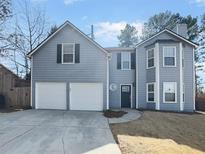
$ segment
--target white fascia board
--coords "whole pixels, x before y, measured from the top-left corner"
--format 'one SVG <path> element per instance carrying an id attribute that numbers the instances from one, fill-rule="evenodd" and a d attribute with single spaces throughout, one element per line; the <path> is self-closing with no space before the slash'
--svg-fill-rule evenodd
<path id="1" fill-rule="evenodd" d="M 171 34 L 172 35 L 173 35 L 178 38 L 184 41 L 185 41 L 185 42 L 190 44 L 196 48 L 199 46 L 197 45 L 183 37 L 175 33 L 170 30 L 166 29 L 165 29 L 163 30 L 160 32 L 159 32 L 151 37 L 143 41 L 136 45 L 136 47 L 137 47 L 147 42 L 152 39 L 165 32 L 167 32 Z"/>
<path id="2" fill-rule="evenodd" d="M 69 25 L 74 29 L 80 33 L 82 35 L 88 40 L 101 50 L 105 53 L 108 54 L 108 52 L 96 42 L 90 38 L 88 36 L 78 29 L 78 28 L 68 21 L 67 21 L 62 25 L 61 25 L 59 29 L 50 36 L 47 38 L 38 46 L 31 52 L 28 54 L 28 57 L 31 57 L 33 54 L 34 53 L 42 46 L 52 38 L 67 25 Z"/>

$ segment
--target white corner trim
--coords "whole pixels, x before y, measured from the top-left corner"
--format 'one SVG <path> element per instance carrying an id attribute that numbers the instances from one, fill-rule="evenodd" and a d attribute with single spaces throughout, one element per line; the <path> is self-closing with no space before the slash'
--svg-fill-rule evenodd
<path id="1" fill-rule="evenodd" d="M 35 108 L 35 106 L 33 106 L 33 93 L 32 95 L 33 89 L 33 76 L 32 78 L 33 74 L 33 58 L 31 58 L 31 84 L 30 97 L 30 104 L 32 108 Z M 36 95 L 36 94 L 35 93 L 35 95 Z"/>
<path id="2" fill-rule="evenodd" d="M 160 63 L 159 60 L 160 62 L 159 57 L 159 43 L 156 43 L 155 46 L 155 51 L 154 49 L 155 53 L 154 51 L 155 57 L 155 62 L 156 66 L 155 64 L 156 68 L 155 76 L 156 84 L 156 110 L 160 110 L 160 71 L 159 66 L 160 68 L 159 63 Z"/>
<path id="3" fill-rule="evenodd" d="M 196 91 L 196 87 L 195 82 L 196 81 L 195 78 L 195 50 L 193 47 L 193 109 L 196 110 L 195 107 L 196 107 L 195 104 Z"/>
<path id="4" fill-rule="evenodd" d="M 183 111 L 184 109 L 183 94 L 183 83 L 184 85 L 183 78 L 183 69 L 182 65 L 183 51 L 183 46 L 181 41 L 179 44 L 179 53 L 180 65 L 179 63 L 180 69 L 180 111 Z"/>
<path id="5" fill-rule="evenodd" d="M 136 82 L 136 88 L 135 86 L 136 90 L 136 97 L 135 95 L 136 99 L 136 109 L 139 109 L 138 94 L 138 67 L 137 63 L 138 59 L 138 51 L 136 48 L 136 66 L 135 64 L 136 68 L 136 80 L 135 78 Z"/>
<path id="6" fill-rule="evenodd" d="M 109 107 L 109 55 L 107 58 L 107 89 L 106 90 L 107 94 L 107 98 L 106 102 L 107 102 L 106 108 L 108 111 Z"/>

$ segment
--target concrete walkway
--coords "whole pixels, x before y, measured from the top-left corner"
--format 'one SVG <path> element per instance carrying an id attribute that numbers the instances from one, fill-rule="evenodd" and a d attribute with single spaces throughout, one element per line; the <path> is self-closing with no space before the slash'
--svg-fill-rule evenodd
<path id="1" fill-rule="evenodd" d="M 119 123 L 123 123 L 131 121 L 136 120 L 141 117 L 141 115 L 139 111 L 135 109 L 127 109 L 125 108 L 120 110 L 124 111 L 128 113 L 126 115 L 125 113 L 122 117 L 118 118 L 108 118 L 109 123 L 112 124 Z M 115 110 L 118 111 L 119 111 L 119 110 Z"/>
<path id="2" fill-rule="evenodd" d="M 118 146 L 115 142 L 113 138 L 112 134 L 109 128 L 108 120 L 103 116 L 101 112 L 84 112 L 72 111 L 38 110 L 29 110 L 17 112 L 0 114 L 0 153 L 5 154 L 70 154 L 91 153 L 108 154 L 106 153 L 115 154 L 121 154 L 120 150 Z"/>

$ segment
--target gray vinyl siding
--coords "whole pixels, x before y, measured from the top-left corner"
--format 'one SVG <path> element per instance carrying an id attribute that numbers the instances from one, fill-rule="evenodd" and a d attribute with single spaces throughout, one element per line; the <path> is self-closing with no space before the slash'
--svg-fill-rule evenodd
<path id="1" fill-rule="evenodd" d="M 137 47 L 137 56 L 136 58 L 138 62 L 137 68 L 138 70 L 136 75 L 139 77 L 137 77 L 138 81 L 138 89 L 138 108 L 142 108 L 155 109 L 155 103 L 151 103 L 147 102 L 146 95 L 146 83 L 152 82 L 156 80 L 155 77 L 155 73 L 156 69 L 154 68 L 147 69 L 147 49 L 154 48 L 155 46 L 156 41 L 161 40 L 165 40 L 174 39 L 170 34 L 166 33 L 163 33 L 158 36 L 152 39 Z"/>
<path id="2" fill-rule="evenodd" d="M 117 86 L 117 90 L 113 91 L 109 90 L 109 102 L 110 108 L 121 108 L 121 103 L 120 92 L 122 84 L 132 84 L 132 107 L 135 108 L 135 103 L 137 99 L 139 109 L 140 108 L 155 109 L 155 103 L 148 103 L 146 99 L 146 83 L 155 82 L 156 80 L 156 68 L 146 69 L 147 60 L 146 49 L 155 47 L 155 43 L 159 42 L 159 66 L 160 110 L 165 110 L 180 111 L 180 96 L 179 94 L 180 90 L 179 85 L 180 87 L 179 48 L 179 44 L 180 40 L 176 37 L 166 32 L 165 32 L 137 47 L 136 51 L 134 50 L 123 50 L 115 51 L 117 50 L 109 51 L 113 56 L 109 62 L 109 84 L 115 83 Z M 40 48 L 32 57 L 32 106 L 35 107 L 35 82 L 63 82 L 67 83 L 67 105 L 69 110 L 69 83 L 75 82 L 82 83 L 95 83 L 93 82 L 103 83 L 103 95 L 104 109 L 106 109 L 107 93 L 107 69 L 107 61 L 106 54 L 92 43 L 75 30 L 74 30 L 68 25 L 58 33 Z M 194 111 L 194 95 L 193 52 L 193 47 L 187 43 L 182 41 L 184 53 L 184 64 L 183 77 L 185 88 L 185 96 L 184 111 Z M 76 43 L 80 44 L 80 63 L 74 64 L 56 64 L 57 54 L 57 44 L 61 43 Z M 117 69 L 117 53 L 121 52 L 136 52 L 136 69 L 124 70 Z M 177 103 L 163 103 L 163 82 L 177 82 Z M 167 67 L 163 67 L 163 46 L 171 46 L 177 46 L 176 55 L 176 67 L 171 68 Z M 135 98 L 137 92 L 137 98 L 136 97 Z"/>
<path id="3" fill-rule="evenodd" d="M 193 67 L 194 63 L 193 58 L 193 47 L 190 46 L 186 44 L 184 47 L 184 79 L 185 93 L 184 110 L 187 111 L 193 111 L 195 109 L 194 106 L 194 92 L 195 94 L 194 88 L 195 90 L 194 83 L 194 71 Z"/>
<path id="4" fill-rule="evenodd" d="M 107 74 L 107 60 L 106 55 L 103 51 L 98 48 L 74 29 L 67 25 L 37 51 L 32 57 L 33 64 L 32 71 L 32 96 L 33 108 L 35 105 L 35 82 L 67 82 L 67 105 L 69 110 L 69 83 L 76 82 L 80 83 L 84 82 L 85 83 L 89 83 L 98 82 L 103 83 L 103 95 L 104 109 L 106 108 L 106 104 Z M 57 45 L 62 43 L 76 43 L 80 44 L 80 63 L 74 64 L 56 64 L 57 49 Z"/>
<path id="5" fill-rule="evenodd" d="M 155 110 L 156 106 L 156 104 L 154 103 L 147 103 L 147 109 L 154 110 Z"/>
<path id="6" fill-rule="evenodd" d="M 159 67 L 160 93 L 160 110 L 180 111 L 180 97 L 179 93 L 180 93 L 179 88 L 180 84 L 179 57 L 179 43 L 181 40 L 165 32 L 154 38 L 137 47 L 136 52 L 137 50 L 137 58 L 136 56 L 137 62 L 136 72 L 137 78 L 137 85 L 138 107 L 140 108 L 155 109 L 155 103 L 150 103 L 146 102 L 146 83 L 152 82 L 156 80 L 155 78 L 155 74 L 156 68 L 146 69 L 147 58 L 146 55 L 146 49 L 149 48 L 153 47 L 153 46 L 157 41 L 159 44 L 159 57 L 160 63 Z M 193 83 L 193 75 L 194 77 L 193 70 L 193 47 L 182 41 L 184 49 L 184 72 L 185 96 L 184 111 L 193 111 L 193 103 L 193 88 L 194 90 Z M 177 67 L 173 68 L 163 67 L 163 54 L 162 47 L 168 45 L 177 46 L 176 57 L 176 63 Z M 163 103 L 163 82 L 177 82 L 177 103 Z"/>
<path id="7" fill-rule="evenodd" d="M 137 96 L 138 102 L 138 108 L 147 108 L 146 97 L 146 50 L 144 46 L 146 45 L 141 45 L 143 46 L 139 46 L 136 51 L 137 52 L 136 56 L 137 55 L 136 59 L 137 63 L 136 67 L 137 71 L 136 72 L 138 73 L 136 73 L 138 81 L 137 82 L 137 87 L 138 85 L 137 89 L 138 97 Z"/>
<path id="8" fill-rule="evenodd" d="M 159 56 L 160 64 L 159 62 L 160 82 L 160 108 L 161 110 L 165 110 L 180 111 L 180 87 L 180 69 L 179 62 L 180 64 L 179 51 L 179 43 L 175 43 L 169 42 L 171 43 L 160 43 L 159 46 Z M 163 100 L 163 82 L 176 82 L 177 84 L 177 102 L 175 103 L 164 103 Z M 163 67 L 163 47 L 165 46 L 172 46 L 176 47 L 176 67 Z"/>
<path id="9" fill-rule="evenodd" d="M 155 82 L 156 81 L 155 77 L 156 77 L 155 73 L 156 69 L 154 68 L 148 68 L 150 69 L 146 69 L 146 77 L 147 83 L 151 82 Z"/>
<path id="10" fill-rule="evenodd" d="M 135 82 L 135 69 L 127 70 L 125 70 L 117 69 L 117 53 L 124 52 L 135 52 L 135 50 L 131 51 L 110 51 L 112 55 L 112 57 L 109 63 L 110 71 L 110 84 L 115 83 L 117 86 L 117 90 L 115 91 L 109 91 L 110 93 L 109 100 L 111 109 L 112 108 L 121 108 L 121 100 L 120 95 L 121 97 L 120 91 L 121 93 L 121 89 L 120 85 L 123 84 L 131 84 L 132 86 L 132 107 L 135 108 L 135 93 L 136 95 L 135 87 L 133 86 Z"/>

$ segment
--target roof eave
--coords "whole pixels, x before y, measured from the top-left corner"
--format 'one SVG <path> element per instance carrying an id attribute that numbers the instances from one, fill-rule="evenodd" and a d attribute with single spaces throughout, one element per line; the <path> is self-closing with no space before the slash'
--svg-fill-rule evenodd
<path id="1" fill-rule="evenodd" d="M 62 29 L 67 25 L 69 25 L 77 31 L 82 35 L 88 40 L 91 42 L 97 47 L 101 50 L 106 54 L 108 54 L 108 52 L 101 46 L 96 42 L 90 38 L 79 29 L 70 22 L 68 21 L 67 21 L 59 27 L 55 32 L 44 40 L 35 48 L 27 54 L 27 55 L 30 59 L 32 55 L 42 46 L 54 36 Z"/>
<path id="2" fill-rule="evenodd" d="M 198 44 L 194 43 L 183 37 L 175 33 L 168 29 L 165 29 L 161 31 L 149 38 L 143 41 L 136 45 L 136 47 L 137 47 L 152 39 L 156 37 L 162 33 L 166 32 L 170 33 L 170 34 L 175 36 L 182 40 L 183 40 L 191 45 L 195 48 L 199 47 L 198 46 Z"/>

